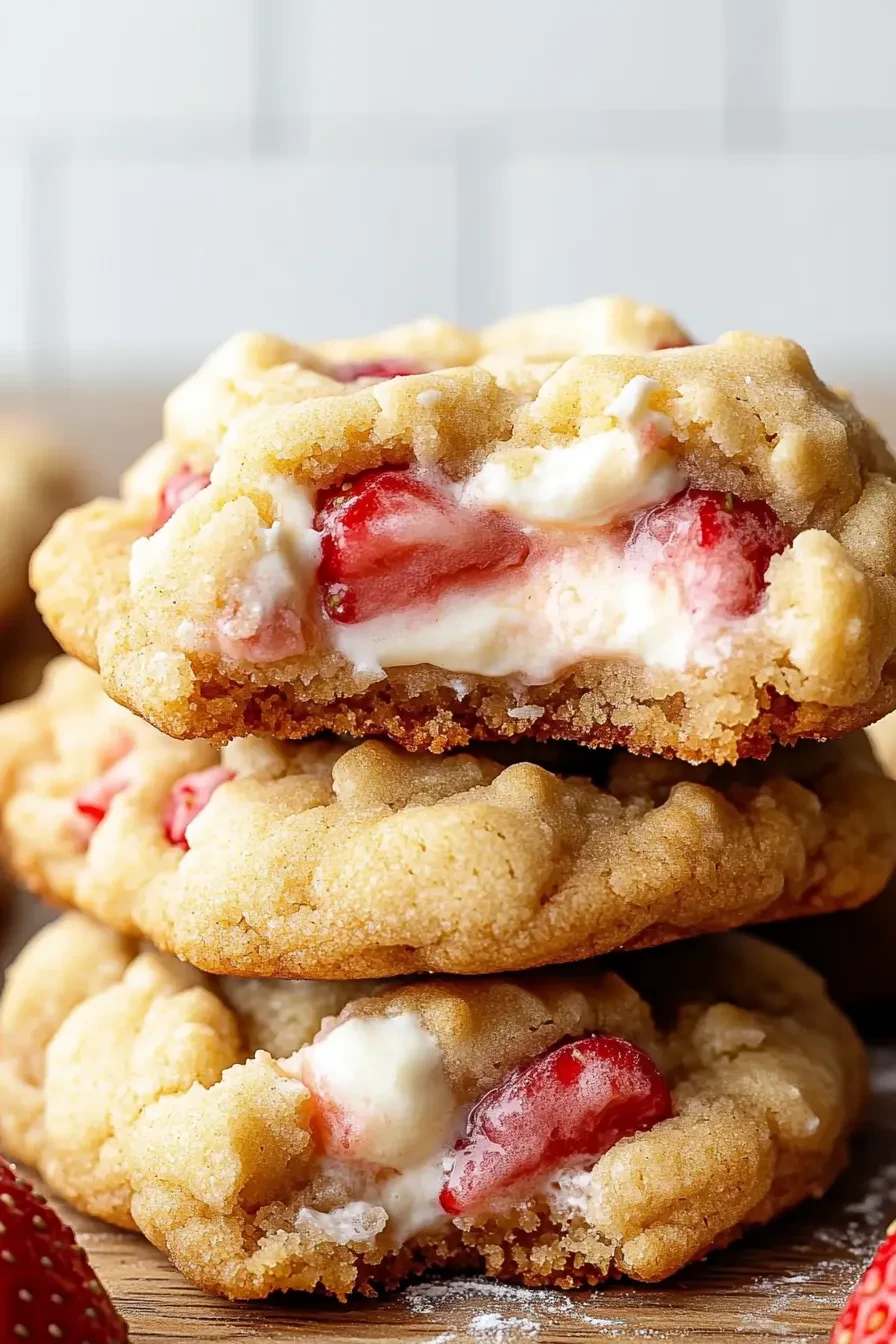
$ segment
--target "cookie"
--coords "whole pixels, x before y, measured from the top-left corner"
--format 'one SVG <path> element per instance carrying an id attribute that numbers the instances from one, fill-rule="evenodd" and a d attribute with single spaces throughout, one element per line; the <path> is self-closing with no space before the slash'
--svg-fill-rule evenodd
<path id="1" fill-rule="evenodd" d="M 393 1287 L 431 1266 L 477 1271 L 526 1284 L 592 1285 L 618 1275 L 657 1282 L 829 1185 L 846 1161 L 848 1138 L 862 1109 L 867 1074 L 861 1044 L 814 974 L 788 954 L 745 936 L 727 935 L 577 967 L 504 979 L 414 981 L 361 992 L 343 985 L 344 1007 L 313 1036 L 323 997 L 341 994 L 335 985 L 255 983 L 251 1017 L 240 1006 L 248 984 L 206 980 L 72 914 L 37 936 L 14 965 L 0 1008 L 0 1134 L 9 1153 L 36 1165 L 51 1185 L 80 1208 L 123 1226 L 136 1225 L 201 1288 L 232 1297 L 258 1298 L 280 1289 L 321 1290 L 339 1296 Z M 272 1029 L 260 1008 L 267 998 L 272 1004 Z"/>
<path id="2" fill-rule="evenodd" d="M 172 736 L 220 741 L 257 732 L 295 740 L 324 730 L 389 736 L 408 748 L 438 752 L 478 739 L 557 738 L 716 763 L 767 754 L 776 740 L 835 736 L 874 720 L 896 705 L 896 491 L 885 443 L 849 402 L 820 383 L 802 349 L 784 340 L 733 333 L 712 345 L 645 354 L 569 358 L 526 395 L 501 384 L 482 364 L 321 393 L 320 374 L 294 368 L 283 396 L 279 364 L 251 385 L 252 405 L 234 415 L 206 456 L 176 468 L 168 445 L 130 475 L 120 501 L 101 500 L 65 515 L 36 554 L 32 570 L 42 612 L 66 649 L 101 671 L 107 692 Z"/>
<path id="3" fill-rule="evenodd" d="M 4 628 L 9 620 L 30 602 L 27 574 L 30 555 L 59 513 L 74 501 L 74 474 L 71 460 L 63 449 L 44 428 L 27 421 L 1 416 L 0 421 L 0 635 L 11 651 L 13 646 L 11 633 Z"/>
<path id="4" fill-rule="evenodd" d="M 557 750 L 551 770 L 524 760 L 508 765 L 486 755 L 417 756 L 373 739 L 356 746 L 323 742 L 288 745 L 257 738 L 237 740 L 220 753 L 205 743 L 170 740 L 104 696 L 97 676 L 72 660 L 58 660 L 38 696 L 0 713 L 0 790 L 3 844 L 10 869 L 23 884 L 53 901 L 76 906 L 126 934 L 143 937 L 209 972 L 253 976 L 348 978 L 423 972 L 483 974 L 582 959 L 621 947 L 644 946 L 742 925 L 857 905 L 879 892 L 896 864 L 896 785 L 877 770 L 864 735 L 777 753 L 766 763 L 698 767 L 617 753 Z"/>

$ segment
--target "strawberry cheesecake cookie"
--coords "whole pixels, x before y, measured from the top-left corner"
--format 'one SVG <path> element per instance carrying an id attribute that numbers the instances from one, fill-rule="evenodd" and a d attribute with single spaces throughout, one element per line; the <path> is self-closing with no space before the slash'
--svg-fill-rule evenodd
<path id="1" fill-rule="evenodd" d="M 896 783 L 881 776 L 863 734 L 774 754 L 767 762 L 704 768 L 608 751 L 558 750 L 549 769 L 522 759 L 508 765 L 487 754 L 414 755 L 381 742 L 284 744 L 261 738 L 239 739 L 219 752 L 206 744 L 169 739 L 104 696 L 97 675 L 72 660 L 57 661 L 38 696 L 0 713 L 0 789 L 3 847 L 10 870 L 22 884 L 56 903 L 74 905 L 128 935 L 142 936 L 206 971 L 249 976 L 348 978 L 423 972 L 483 974 L 582 959 L 605 952 L 864 903 L 884 886 L 896 863 Z"/>
<path id="2" fill-rule="evenodd" d="M 131 474 L 120 501 L 101 500 L 63 517 L 36 555 L 32 571 L 42 611 L 65 648 L 101 671 L 108 692 L 170 735 L 219 741 L 256 732 L 294 739 L 322 731 L 389 736 L 411 749 L 441 751 L 480 738 L 558 738 L 717 762 L 767 754 L 774 742 L 837 735 L 878 718 L 896 703 L 896 487 L 884 442 L 853 406 L 820 383 L 802 349 L 784 340 L 733 333 L 713 344 L 643 355 L 598 355 L 570 358 L 523 396 L 480 365 L 411 375 L 320 396 L 319 373 L 304 400 L 263 395 L 205 440 L 205 455 L 178 467 L 163 453 Z"/>
<path id="3" fill-rule="evenodd" d="M 525 1284 L 592 1285 L 620 1275 L 656 1282 L 811 1195 L 821 1195 L 843 1166 L 867 1086 L 862 1046 L 813 973 L 782 951 L 736 934 L 576 967 L 503 979 L 419 981 L 344 992 L 342 1010 L 332 1017 L 338 986 L 257 984 L 251 1019 L 240 1004 L 246 983 L 206 980 L 71 914 L 38 936 L 13 967 L 0 1009 L 0 1131 L 11 1155 L 27 1158 L 78 1207 L 125 1226 L 136 1225 L 206 1291 L 252 1299 L 283 1289 L 321 1290 L 339 1297 L 396 1286 L 430 1266 L 471 1270 Z M 38 1030 L 29 1004 L 44 1007 Z"/>

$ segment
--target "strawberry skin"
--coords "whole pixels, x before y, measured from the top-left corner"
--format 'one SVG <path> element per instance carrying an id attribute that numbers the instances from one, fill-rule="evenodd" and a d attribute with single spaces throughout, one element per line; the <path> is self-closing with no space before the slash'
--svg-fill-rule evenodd
<path id="1" fill-rule="evenodd" d="M 470 1113 L 465 1134 L 458 1142 L 439 1198 L 443 1209 L 451 1216 L 465 1215 L 512 1190 L 570 1162 L 594 1162 L 621 1139 L 647 1129 L 673 1114 L 672 1098 L 667 1083 L 647 1053 L 619 1037 L 592 1036 L 562 1044 L 512 1072 L 505 1081 L 481 1098 Z"/>
<path id="2" fill-rule="evenodd" d="M 848 1299 L 831 1333 L 831 1344 L 892 1344 L 896 1339 L 896 1221 L 888 1227 L 886 1237 Z"/>
<path id="3" fill-rule="evenodd" d="M 319 504 L 315 526 L 322 535 L 318 578 L 325 612 L 331 620 L 351 624 L 434 599 L 451 586 L 490 577 L 524 562 L 530 550 L 526 536 L 510 519 L 498 513 L 463 507 L 413 469 L 385 468 L 363 472 L 341 488 L 326 492 Z"/>
<path id="4" fill-rule="evenodd" d="M 93 1273 L 84 1251 L 77 1243 L 73 1232 L 27 1183 L 17 1178 L 14 1169 L 0 1157 L 0 1339 L 5 1344 L 14 1344 L 18 1341 L 59 1341 L 63 1344 L 126 1344 L 129 1330 Z"/>

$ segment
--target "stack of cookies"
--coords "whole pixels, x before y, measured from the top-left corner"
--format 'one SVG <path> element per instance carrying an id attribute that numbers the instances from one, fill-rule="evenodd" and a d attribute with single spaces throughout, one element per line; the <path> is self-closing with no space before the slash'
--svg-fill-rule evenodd
<path id="1" fill-rule="evenodd" d="M 66 650 L 32 700 L 2 712 L 0 759 L 5 857 L 21 883 L 73 910 L 32 941 L 10 973 L 0 1008 L 0 1134 L 5 1147 L 81 1210 L 146 1234 L 198 1285 L 245 1299 L 284 1289 L 371 1292 L 438 1265 L 530 1283 L 592 1284 L 617 1275 L 656 1281 L 828 1186 L 844 1165 L 867 1085 L 862 1045 L 816 975 L 783 950 L 732 929 L 861 905 L 884 887 L 896 863 L 896 786 L 882 774 L 860 729 L 896 706 L 896 485 L 884 441 L 848 400 L 820 383 L 802 349 L 786 341 L 736 333 L 697 347 L 669 315 L 622 300 L 595 300 L 470 332 L 431 320 L 367 339 L 302 348 L 258 334 L 234 338 L 167 400 L 164 438 L 125 476 L 120 500 L 100 499 L 63 517 L 37 551 L 31 572 L 45 619 Z"/>

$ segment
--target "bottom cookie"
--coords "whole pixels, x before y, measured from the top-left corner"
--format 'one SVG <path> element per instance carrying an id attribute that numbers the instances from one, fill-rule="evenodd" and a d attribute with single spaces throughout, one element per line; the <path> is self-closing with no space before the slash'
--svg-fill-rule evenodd
<path id="1" fill-rule="evenodd" d="M 431 1266 L 471 1269 L 526 1284 L 589 1285 L 622 1275 L 655 1282 L 829 1185 L 844 1164 L 867 1086 L 863 1047 L 814 974 L 785 952 L 743 935 L 719 936 L 567 968 L 515 976 L 373 984 L 212 980 L 73 914 L 37 934 L 11 969 L 0 1005 L 0 1138 L 9 1154 L 38 1167 L 50 1185 L 81 1209 L 123 1226 L 138 1226 L 191 1280 L 214 1293 L 253 1299 L 281 1289 L 320 1290 L 339 1296 L 393 1287 Z"/>

